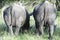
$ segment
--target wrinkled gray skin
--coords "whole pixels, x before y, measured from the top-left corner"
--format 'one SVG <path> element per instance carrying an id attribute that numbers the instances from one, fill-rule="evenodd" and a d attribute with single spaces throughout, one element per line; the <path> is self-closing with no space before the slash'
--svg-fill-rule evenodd
<path id="1" fill-rule="evenodd" d="M 42 26 L 49 27 L 49 40 L 52 40 L 53 35 L 54 31 L 55 24 L 56 14 L 56 6 L 48 1 L 44 1 L 44 2 L 40 4 L 35 7 L 33 12 L 33 16 L 35 20 L 36 29 L 36 33 L 40 33 L 38 34 L 43 35 L 44 33 L 44 27 Z"/>
<path id="2" fill-rule="evenodd" d="M 4 20 L 7 26 L 7 30 L 9 27 L 9 33 L 12 35 L 14 35 L 13 30 L 13 26 L 15 26 L 16 27 L 15 34 L 16 35 L 20 34 L 19 33 L 19 29 L 20 31 L 21 27 L 28 29 L 29 25 L 29 18 L 28 13 L 24 6 L 20 3 L 15 3 L 5 9 L 3 13 Z"/>

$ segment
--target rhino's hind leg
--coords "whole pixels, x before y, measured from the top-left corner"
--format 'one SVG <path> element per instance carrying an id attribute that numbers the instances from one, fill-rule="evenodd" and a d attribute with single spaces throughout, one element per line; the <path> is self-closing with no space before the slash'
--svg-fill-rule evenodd
<path id="1" fill-rule="evenodd" d="M 4 19 L 7 26 L 7 31 L 8 33 L 9 31 L 10 35 L 14 35 L 13 32 L 12 26 L 11 23 L 11 15 L 4 15 Z"/>
<path id="2" fill-rule="evenodd" d="M 44 25 L 44 21 L 43 20 L 40 24 L 39 22 L 39 34 L 42 35 L 44 34 L 43 25 Z"/>
<path id="3" fill-rule="evenodd" d="M 38 26 L 39 23 L 35 21 L 36 28 L 35 33 L 38 34 L 39 34 L 39 29 L 38 31 L 39 25 Z"/>
<path id="4" fill-rule="evenodd" d="M 49 24 L 49 40 L 53 40 L 54 29 L 55 25 L 54 27 L 54 21 L 50 21 Z"/>
<path id="5" fill-rule="evenodd" d="M 15 35 L 17 36 L 18 35 L 20 30 L 21 30 L 21 28 L 24 23 L 23 17 L 19 17 L 19 19 L 16 19 L 16 28 Z"/>
<path id="6" fill-rule="evenodd" d="M 54 31 L 54 26 L 52 25 L 50 25 L 49 32 L 49 40 L 52 40 Z"/>
<path id="7" fill-rule="evenodd" d="M 12 26 L 11 24 L 9 27 L 9 32 L 11 35 L 15 35 L 13 33 Z"/>
<path id="8" fill-rule="evenodd" d="M 16 35 L 17 36 L 19 34 L 20 26 L 16 26 L 15 36 Z"/>

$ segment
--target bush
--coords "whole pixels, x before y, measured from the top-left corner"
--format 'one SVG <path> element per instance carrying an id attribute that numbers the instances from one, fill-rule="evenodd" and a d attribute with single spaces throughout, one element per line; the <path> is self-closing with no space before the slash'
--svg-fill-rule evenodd
<path id="1" fill-rule="evenodd" d="M 57 16 L 59 16 L 60 18 L 60 11 L 57 11 Z"/>

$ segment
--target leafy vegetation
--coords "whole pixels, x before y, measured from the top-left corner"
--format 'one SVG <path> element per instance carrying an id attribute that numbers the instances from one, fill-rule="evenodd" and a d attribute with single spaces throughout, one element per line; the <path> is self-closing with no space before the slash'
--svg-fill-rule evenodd
<path id="1" fill-rule="evenodd" d="M 58 11 L 57 14 L 57 16 L 60 16 L 60 11 Z"/>

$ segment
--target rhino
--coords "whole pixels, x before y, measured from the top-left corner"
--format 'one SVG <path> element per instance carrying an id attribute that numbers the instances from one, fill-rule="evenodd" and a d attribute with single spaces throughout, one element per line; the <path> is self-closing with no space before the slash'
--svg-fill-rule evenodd
<path id="1" fill-rule="evenodd" d="M 33 16 L 35 21 L 36 29 L 36 33 L 40 34 L 38 35 L 43 35 L 44 33 L 44 28 L 46 28 L 48 27 L 49 29 L 48 33 L 49 31 L 49 40 L 52 40 L 53 38 L 54 31 L 55 25 L 56 25 L 55 20 L 57 16 L 57 12 L 55 4 L 52 3 L 48 1 L 43 1 L 42 3 L 36 6 L 35 7 L 33 11 Z M 44 27 L 44 26 L 45 26 L 46 27 Z"/>
<path id="2" fill-rule="evenodd" d="M 3 11 L 3 16 L 5 23 L 7 25 L 8 33 L 9 31 L 10 35 L 14 35 L 13 27 L 16 27 L 15 31 L 15 35 L 18 35 L 19 33 L 19 31 L 22 27 L 23 30 L 26 29 L 28 30 L 29 28 L 29 15 L 25 7 L 22 3 L 18 2 L 16 2 L 14 3 L 8 7 Z"/>

